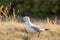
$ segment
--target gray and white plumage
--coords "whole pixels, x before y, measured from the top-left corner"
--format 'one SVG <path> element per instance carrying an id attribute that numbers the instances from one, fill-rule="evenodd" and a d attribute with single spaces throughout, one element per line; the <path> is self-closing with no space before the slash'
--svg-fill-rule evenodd
<path id="1" fill-rule="evenodd" d="M 30 22 L 30 18 L 27 16 L 26 15 L 23 19 L 25 22 L 26 26 L 26 30 L 31 33 L 34 33 L 44 31 L 48 30 L 49 29 L 42 28 L 33 24 Z"/>

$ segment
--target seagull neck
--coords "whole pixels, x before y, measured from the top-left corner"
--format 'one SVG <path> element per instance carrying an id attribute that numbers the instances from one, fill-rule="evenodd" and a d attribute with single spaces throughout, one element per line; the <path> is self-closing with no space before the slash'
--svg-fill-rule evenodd
<path id="1" fill-rule="evenodd" d="M 29 26 L 33 24 L 29 21 L 28 21 L 25 23 L 29 25 Z"/>

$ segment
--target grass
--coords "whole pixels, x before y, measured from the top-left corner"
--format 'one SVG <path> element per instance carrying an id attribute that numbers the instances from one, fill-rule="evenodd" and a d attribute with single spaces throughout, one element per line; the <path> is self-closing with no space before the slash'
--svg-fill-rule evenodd
<path id="1" fill-rule="evenodd" d="M 51 29 L 49 31 L 43 32 L 40 33 L 39 38 L 37 35 L 28 33 L 27 32 L 25 29 L 25 23 L 19 23 L 16 21 L 8 21 L 4 22 L 0 21 L 0 40 L 60 40 L 60 23 L 59 25 L 56 23 L 54 23 L 54 24 L 50 22 L 48 18 L 47 17 L 47 22 L 32 22 L 35 24 L 41 26 L 41 27 Z"/>

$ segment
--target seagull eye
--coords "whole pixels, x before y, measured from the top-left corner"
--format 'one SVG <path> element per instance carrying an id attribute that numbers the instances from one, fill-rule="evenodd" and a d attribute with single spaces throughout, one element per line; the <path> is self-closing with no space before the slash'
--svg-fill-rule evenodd
<path id="1" fill-rule="evenodd" d="M 28 20 L 28 18 L 24 18 L 27 20 Z"/>
<path id="2" fill-rule="evenodd" d="M 25 17 L 25 19 L 26 19 L 26 18 Z"/>

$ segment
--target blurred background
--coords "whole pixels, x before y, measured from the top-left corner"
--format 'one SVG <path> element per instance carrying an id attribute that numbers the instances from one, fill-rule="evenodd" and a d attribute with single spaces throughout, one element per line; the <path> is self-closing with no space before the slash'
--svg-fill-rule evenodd
<path id="1" fill-rule="evenodd" d="M 54 17 L 55 16 L 60 17 L 60 0 L 0 0 L 0 16 L 10 17 L 9 16 L 11 17 L 14 16 L 18 17 L 16 16 L 29 16 L 37 18 L 41 18 L 50 17 Z"/>

